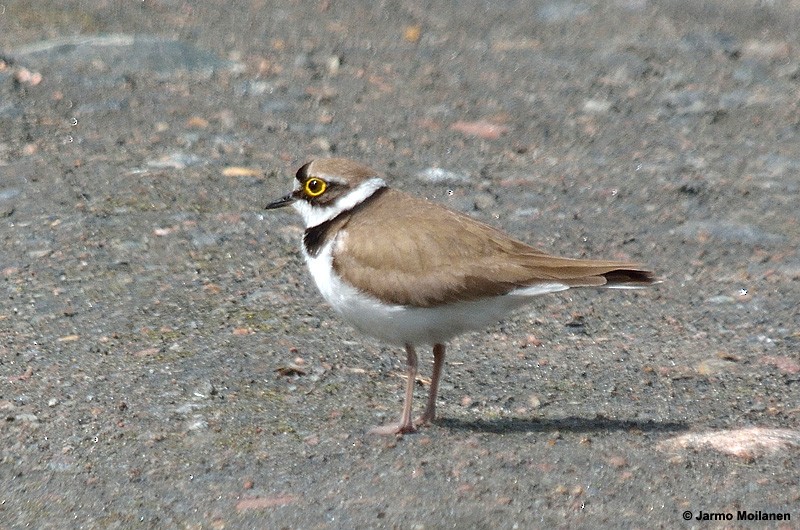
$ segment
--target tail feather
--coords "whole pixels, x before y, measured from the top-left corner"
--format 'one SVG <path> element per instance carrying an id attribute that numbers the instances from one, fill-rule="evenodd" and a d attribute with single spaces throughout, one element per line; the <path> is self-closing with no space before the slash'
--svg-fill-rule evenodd
<path id="1" fill-rule="evenodd" d="M 573 267 L 562 271 L 557 275 L 558 281 L 569 287 L 592 287 L 626 289 L 637 289 L 662 282 L 650 270 L 639 268 L 636 264 L 605 262 L 587 262 L 581 263 L 575 262 Z"/>
<path id="2" fill-rule="evenodd" d="M 602 274 L 606 281 L 604 287 L 611 288 L 639 288 L 661 282 L 654 275 L 652 271 L 640 269 L 616 269 Z"/>

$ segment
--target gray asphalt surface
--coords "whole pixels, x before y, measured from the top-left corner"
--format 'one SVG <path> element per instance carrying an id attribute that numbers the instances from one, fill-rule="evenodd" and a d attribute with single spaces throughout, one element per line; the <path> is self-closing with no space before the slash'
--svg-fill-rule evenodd
<path id="1" fill-rule="evenodd" d="M 62 2 L 10 0 L 0 10 L 0 528 L 796 528 L 800 522 L 800 68 L 800 2 L 652 2 L 648 0 L 436 3 L 308 2 Z M 299 254 L 300 220 L 289 211 L 265 212 L 263 206 L 289 189 L 295 169 L 311 158 L 336 155 L 357 159 L 383 172 L 395 186 L 457 208 L 557 255 L 640 260 L 658 271 L 665 283 L 644 292 L 577 291 L 547 296 L 497 326 L 452 341 L 440 393 L 438 422 L 417 434 L 395 439 L 367 435 L 369 427 L 394 420 L 402 404 L 404 353 L 359 335 L 335 317 L 316 292 Z M 431 352 L 420 351 L 423 369 L 416 399 L 422 405 Z M 789 516 L 789 521 L 738 520 L 740 513 Z"/>

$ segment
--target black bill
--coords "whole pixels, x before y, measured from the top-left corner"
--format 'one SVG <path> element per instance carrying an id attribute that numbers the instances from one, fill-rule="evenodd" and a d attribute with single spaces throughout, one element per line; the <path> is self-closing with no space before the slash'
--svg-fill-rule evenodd
<path id="1" fill-rule="evenodd" d="M 296 199 L 291 195 L 293 194 L 289 194 L 277 200 L 272 202 L 264 208 L 268 210 L 271 209 L 275 209 L 287 206 L 292 204 Z"/>

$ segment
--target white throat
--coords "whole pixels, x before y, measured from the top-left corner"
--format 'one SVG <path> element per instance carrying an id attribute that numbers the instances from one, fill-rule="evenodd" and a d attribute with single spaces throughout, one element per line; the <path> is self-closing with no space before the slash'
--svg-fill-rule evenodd
<path id="1" fill-rule="evenodd" d="M 334 218 L 341 213 L 353 208 L 375 193 L 377 190 L 386 186 L 386 182 L 381 178 L 377 177 L 373 177 L 360 184 L 352 190 L 338 199 L 328 206 L 315 206 L 303 200 L 298 200 L 291 205 L 300 213 L 307 228 L 313 227 L 330 220 Z"/>

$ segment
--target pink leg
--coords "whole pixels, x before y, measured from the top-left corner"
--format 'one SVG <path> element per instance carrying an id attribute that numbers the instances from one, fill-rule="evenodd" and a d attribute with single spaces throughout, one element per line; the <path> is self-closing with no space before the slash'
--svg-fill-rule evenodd
<path id="1" fill-rule="evenodd" d="M 445 344 L 435 344 L 433 348 L 434 363 L 433 365 L 431 383 L 426 407 L 424 412 L 417 421 L 418 424 L 427 424 L 432 422 L 435 418 L 436 401 L 440 379 L 445 357 Z"/>
<path id="2" fill-rule="evenodd" d="M 411 433 L 416 431 L 411 419 L 413 394 L 418 365 L 417 355 L 414 348 L 411 344 L 406 344 L 407 360 L 407 381 L 404 404 L 401 419 L 399 423 L 392 424 L 376 427 L 370 430 L 370 433 L 382 435 L 403 434 Z"/>

